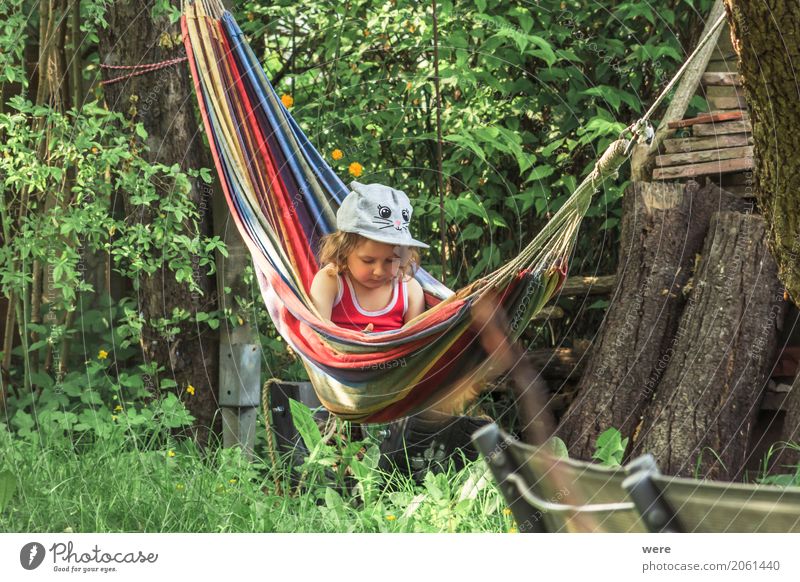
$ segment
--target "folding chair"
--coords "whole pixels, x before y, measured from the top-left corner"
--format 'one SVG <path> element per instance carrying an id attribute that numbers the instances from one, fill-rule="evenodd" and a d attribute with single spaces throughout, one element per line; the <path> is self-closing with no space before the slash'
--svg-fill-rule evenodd
<path id="1" fill-rule="evenodd" d="M 634 503 L 622 485 L 627 475 L 625 471 L 573 460 L 554 458 L 542 448 L 525 445 L 503 431 L 495 424 L 490 424 L 475 432 L 472 439 L 486 460 L 515 518 L 520 532 L 648 532 Z"/>
<path id="2" fill-rule="evenodd" d="M 800 488 L 752 485 L 723 482 L 701 481 L 683 478 L 661 476 L 651 456 L 635 460 L 625 467 L 630 475 L 623 484 L 629 492 L 646 525 L 653 531 L 658 531 L 663 522 L 663 516 L 674 511 L 674 525 L 687 532 L 722 533 L 726 532 L 749 533 L 800 533 Z"/>

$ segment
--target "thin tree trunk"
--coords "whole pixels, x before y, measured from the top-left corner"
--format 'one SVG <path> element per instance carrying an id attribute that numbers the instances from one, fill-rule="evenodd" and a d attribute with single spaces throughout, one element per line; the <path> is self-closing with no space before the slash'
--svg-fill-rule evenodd
<path id="1" fill-rule="evenodd" d="M 664 368 L 664 355 L 675 332 L 685 301 L 685 288 L 690 279 L 697 255 L 701 249 L 711 215 L 720 208 L 732 208 L 742 204 L 713 184 L 701 189 L 697 183 L 691 182 L 685 186 L 673 183 L 635 183 L 626 193 L 624 200 L 620 260 L 617 276 L 618 286 L 577 389 L 577 396 L 563 418 L 558 432 L 568 445 L 571 457 L 590 459 L 595 447 L 595 438 L 607 428 L 614 427 L 630 437 L 639 422 L 642 411 L 660 381 Z"/>
<path id="2" fill-rule="evenodd" d="M 687 307 L 684 312 L 669 363 L 651 405 L 647 410 L 633 450 L 634 454 L 646 452 L 654 454 L 662 471 L 669 474 L 711 479 L 736 480 L 746 463 L 751 432 L 774 359 L 778 332 L 784 317 L 783 289 L 777 278 L 777 268 L 767 248 L 764 222 L 761 216 L 732 212 L 720 212 L 713 216 Z"/>
<path id="3" fill-rule="evenodd" d="M 165 265 L 158 273 L 141 279 L 138 300 L 146 323 L 142 345 L 146 363 L 155 362 L 164 369 L 164 376 L 176 380 L 180 392 L 190 384 L 196 388 L 195 396 L 186 396 L 185 402 L 197 420 L 197 440 L 202 444 L 207 442 L 209 431 L 219 432 L 220 424 L 217 418 L 218 336 L 209 329 L 201 334 L 196 325 L 184 324 L 174 337 L 162 337 L 149 323 L 161 318 L 172 318 L 173 308 L 212 310 L 217 309 L 215 278 L 197 270 L 194 278 L 204 294 L 204 303 L 195 308 L 189 288 L 184 284 L 176 282 L 174 274 Z M 188 67 L 184 63 L 105 86 L 105 94 L 109 107 L 143 124 L 148 133 L 149 158 L 167 165 L 180 164 L 183 170 L 211 167 L 199 135 Z M 178 25 L 170 25 L 165 16 L 155 23 L 151 17 L 154 0 L 142 2 L 117 2 L 109 5 L 107 16 L 109 26 L 100 33 L 100 52 L 102 62 L 109 65 L 128 65 L 159 62 L 185 55 Z M 211 212 L 201 212 L 199 236 L 211 236 L 213 231 Z M 136 206 L 137 218 L 144 223 L 152 222 L 152 215 Z M 189 195 L 199 208 L 202 192 L 196 185 Z M 128 215 L 134 209 L 122 192 Z"/>

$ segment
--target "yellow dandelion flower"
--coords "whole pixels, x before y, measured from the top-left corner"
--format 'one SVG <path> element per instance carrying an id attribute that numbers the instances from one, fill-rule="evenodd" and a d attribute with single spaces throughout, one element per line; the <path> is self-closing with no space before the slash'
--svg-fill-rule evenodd
<path id="1" fill-rule="evenodd" d="M 190 384 L 189 384 L 186 389 L 187 393 L 193 396 L 194 394 L 195 396 L 195 387 L 194 387 Z"/>
<path id="2" fill-rule="evenodd" d="M 241 325 L 239 326 L 244 325 L 244 321 L 242 317 L 240 316 L 238 316 L 238 324 Z"/>
<path id="3" fill-rule="evenodd" d="M 354 162 L 349 165 L 348 170 L 351 175 L 355 177 L 360 177 L 363 171 L 363 166 L 357 162 Z"/>
<path id="4" fill-rule="evenodd" d="M 95 154 L 99 153 L 99 149 L 96 147 L 92 147 L 91 150 L 92 153 Z"/>
<path id="5" fill-rule="evenodd" d="M 408 30 L 410 33 L 414 33 L 415 31 L 415 27 L 414 25 L 410 25 L 408 28 Z"/>
<path id="6" fill-rule="evenodd" d="M 175 452 L 173 450 L 169 450 L 167 454 L 168 457 L 175 457 Z"/>
<path id="7" fill-rule="evenodd" d="M 185 489 L 185 485 L 181 483 L 177 483 L 175 488 L 179 491 L 183 491 Z"/>
<path id="8" fill-rule="evenodd" d="M 504 508 L 502 512 L 504 516 L 507 516 L 511 515 L 512 512 L 511 511 L 509 508 Z"/>
<path id="9" fill-rule="evenodd" d="M 512 533 L 511 534 L 515 533 L 519 533 L 517 528 L 515 527 L 511 527 L 510 529 L 509 527 L 508 533 Z"/>
<path id="10" fill-rule="evenodd" d="M 294 101 L 292 96 L 287 94 L 283 94 L 281 97 L 281 100 L 283 104 L 286 108 L 291 108 L 293 105 Z"/>
<path id="11" fill-rule="evenodd" d="M 109 355 L 107 351 L 100 349 L 102 350 L 99 350 L 97 358 L 102 360 L 107 359 L 108 355 Z"/>
<path id="12" fill-rule="evenodd" d="M 123 410 L 123 407 L 119 404 L 115 406 L 114 410 L 118 412 Z"/>
<path id="13" fill-rule="evenodd" d="M 230 485 L 231 484 L 235 484 L 237 483 L 237 479 L 235 478 L 233 478 L 229 480 Z"/>
<path id="14" fill-rule="evenodd" d="M 394 515 L 387 515 L 386 518 L 387 521 L 392 521 L 396 520 L 396 516 Z"/>
<path id="15" fill-rule="evenodd" d="M 118 420 L 118 416 L 114 415 L 111 416 L 112 421 L 116 422 Z"/>
<path id="16" fill-rule="evenodd" d="M 343 158 L 343 152 L 339 149 L 334 149 L 331 155 L 333 159 L 338 161 L 339 160 Z"/>

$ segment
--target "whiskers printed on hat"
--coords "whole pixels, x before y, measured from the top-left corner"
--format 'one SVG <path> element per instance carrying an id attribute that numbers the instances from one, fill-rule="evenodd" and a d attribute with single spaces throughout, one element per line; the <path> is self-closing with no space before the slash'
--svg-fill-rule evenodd
<path id="1" fill-rule="evenodd" d="M 379 225 L 382 225 L 379 230 L 394 227 L 397 231 L 408 230 L 408 228 L 410 217 L 409 213 L 407 209 L 402 209 L 401 213 L 403 222 L 398 219 L 391 220 L 392 210 L 389 206 L 385 206 L 378 204 L 378 212 L 379 216 L 374 216 L 375 221 L 374 222 Z"/>

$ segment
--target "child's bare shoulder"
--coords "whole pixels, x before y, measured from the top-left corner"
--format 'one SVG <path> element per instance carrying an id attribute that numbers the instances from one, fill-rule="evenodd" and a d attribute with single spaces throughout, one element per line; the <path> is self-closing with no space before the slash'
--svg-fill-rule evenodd
<path id="1" fill-rule="evenodd" d="M 424 298 L 424 292 L 422 287 L 420 283 L 415 278 L 411 277 L 406 280 L 409 295 L 412 299 L 417 298 Z"/>
<path id="2" fill-rule="evenodd" d="M 326 291 L 337 290 L 338 282 L 338 274 L 337 270 L 333 264 L 328 264 L 317 272 L 312 282 L 312 290 L 315 289 L 322 291 Z"/>

